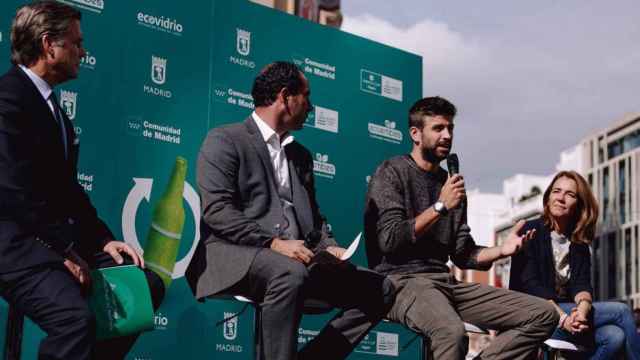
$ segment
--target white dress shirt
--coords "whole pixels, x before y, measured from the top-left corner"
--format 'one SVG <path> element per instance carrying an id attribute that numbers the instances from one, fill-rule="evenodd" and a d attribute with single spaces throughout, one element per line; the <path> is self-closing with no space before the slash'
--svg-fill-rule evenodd
<path id="1" fill-rule="evenodd" d="M 292 192 L 288 162 L 286 154 L 284 150 L 285 146 L 293 142 L 294 138 L 291 134 L 287 132 L 281 137 L 254 111 L 252 114 L 252 118 L 256 124 L 267 146 L 273 167 L 278 192 L 284 213 L 283 224 L 276 224 L 276 236 L 283 238 L 294 239 L 300 239 L 299 227 L 296 220 L 295 211 L 292 201 Z"/>
<path id="2" fill-rule="evenodd" d="M 19 65 L 20 69 L 25 73 L 34 84 L 43 98 L 47 103 L 55 118 L 55 109 L 51 97 L 53 90 L 49 84 L 44 80 L 28 68 L 23 65 Z"/>

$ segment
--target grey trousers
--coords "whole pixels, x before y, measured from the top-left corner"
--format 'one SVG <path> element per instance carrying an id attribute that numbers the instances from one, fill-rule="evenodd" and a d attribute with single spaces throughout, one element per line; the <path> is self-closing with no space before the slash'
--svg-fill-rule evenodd
<path id="1" fill-rule="evenodd" d="M 465 333 L 463 322 L 467 322 L 489 329 L 496 330 L 500 333 L 492 342 L 476 359 L 535 359 L 539 345 L 552 334 L 560 318 L 552 305 L 543 299 L 512 291 L 474 283 L 461 283 L 449 274 L 414 274 L 410 275 L 389 275 L 397 290 L 396 300 L 388 315 L 390 320 L 403 324 L 414 331 L 423 334 L 434 359 L 452 360 L 464 359 L 468 349 L 468 339 Z"/>
<path id="2" fill-rule="evenodd" d="M 348 263 L 340 266 L 318 265 L 310 270 L 306 266 L 299 262 L 268 249 L 259 252 L 245 277 L 229 290 L 233 293 L 245 295 L 260 303 L 261 311 L 261 340 L 260 359 L 273 360 L 312 359 L 335 360 L 345 358 L 368 332 L 375 325 L 383 318 L 393 303 L 395 291 L 390 281 L 383 276 L 370 270 L 358 267 Z M 322 330 L 315 338 L 296 354 L 298 328 L 302 313 L 304 300 L 308 298 L 321 300 L 334 307 L 342 309 Z"/>

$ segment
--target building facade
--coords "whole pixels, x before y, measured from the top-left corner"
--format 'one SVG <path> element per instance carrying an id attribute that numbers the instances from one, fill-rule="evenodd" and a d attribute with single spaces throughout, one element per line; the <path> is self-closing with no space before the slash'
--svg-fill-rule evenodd
<path id="1" fill-rule="evenodd" d="M 503 191 L 499 193 L 482 193 L 477 190 L 469 191 L 468 196 L 468 223 L 471 229 L 471 233 L 477 244 L 490 247 L 502 244 L 518 220 L 523 219 L 527 220 L 540 216 L 542 212 L 542 194 L 551 180 L 553 176 L 540 176 L 524 174 L 517 174 L 503 181 Z M 503 259 L 495 262 L 493 267 L 487 272 L 468 270 L 464 271 L 457 269 L 455 271 L 456 277 L 461 280 L 482 283 L 498 287 L 508 287 L 508 278 L 510 266 L 509 259 Z"/>
<path id="2" fill-rule="evenodd" d="M 280 10 L 306 19 L 324 25 L 337 28 L 341 27 L 343 18 L 340 9 L 340 0 L 250 0 L 253 2 Z"/>
<path id="3" fill-rule="evenodd" d="M 640 249 L 638 229 L 640 222 L 640 207 L 638 170 L 640 166 L 640 112 L 627 115 L 607 128 L 591 135 L 579 144 L 578 150 L 581 154 L 582 172 L 590 184 L 600 206 L 597 236 L 593 244 L 593 285 L 596 299 L 622 300 L 628 302 L 634 307 L 640 306 L 640 283 L 639 268 Z"/>

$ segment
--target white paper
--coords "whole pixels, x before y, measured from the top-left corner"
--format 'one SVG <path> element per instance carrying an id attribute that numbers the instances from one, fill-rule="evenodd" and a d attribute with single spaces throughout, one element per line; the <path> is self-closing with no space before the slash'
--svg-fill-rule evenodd
<path id="1" fill-rule="evenodd" d="M 340 259 L 341 260 L 347 260 L 353 256 L 357 249 L 362 235 L 360 232 L 357 236 L 342 255 Z"/>

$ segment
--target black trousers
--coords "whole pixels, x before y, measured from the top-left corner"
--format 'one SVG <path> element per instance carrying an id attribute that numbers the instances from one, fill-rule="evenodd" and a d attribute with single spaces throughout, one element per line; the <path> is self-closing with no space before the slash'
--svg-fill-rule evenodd
<path id="1" fill-rule="evenodd" d="M 57 359 L 73 360 L 100 359 L 123 359 L 136 340 L 138 335 L 117 338 L 96 342 L 95 337 L 95 319 L 77 281 L 63 265 L 64 264 L 47 264 L 42 266 L 8 274 L 0 274 L 0 281 L 2 285 L 2 296 L 12 308 L 28 317 L 47 334 L 40 344 L 38 358 L 42 360 Z M 150 290 L 154 310 L 160 306 L 165 292 L 162 280 L 153 271 L 144 270 Z M 107 253 L 98 253 L 95 257 L 96 268 L 118 266 Z M 125 256 L 125 263 L 133 262 Z"/>
<path id="2" fill-rule="evenodd" d="M 226 292 L 248 296 L 259 303 L 261 308 L 260 358 L 268 360 L 317 359 L 330 359 L 335 360 L 345 358 L 368 332 L 374 326 L 382 319 L 393 302 L 395 292 L 392 283 L 383 276 L 368 269 L 360 268 L 348 263 L 337 266 L 333 265 L 317 265 L 310 269 L 301 263 L 269 249 L 265 249 L 260 251 L 254 260 L 247 275 L 238 283 Z M 304 300 L 309 298 L 320 300 L 342 310 L 322 329 L 322 331 L 296 355 L 297 339 L 297 332 L 303 308 Z"/>

